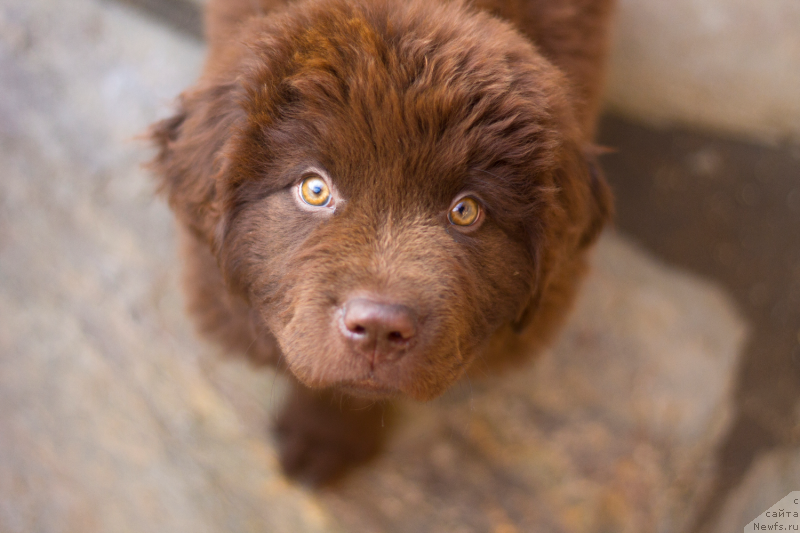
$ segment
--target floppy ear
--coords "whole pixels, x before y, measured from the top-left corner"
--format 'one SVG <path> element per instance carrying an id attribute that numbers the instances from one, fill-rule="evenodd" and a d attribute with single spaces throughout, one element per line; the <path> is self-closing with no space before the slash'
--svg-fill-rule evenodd
<path id="1" fill-rule="evenodd" d="M 237 101 L 237 88 L 235 84 L 213 84 L 207 83 L 181 94 L 179 108 L 174 116 L 157 123 L 151 127 L 149 134 L 158 151 L 149 166 L 159 179 L 159 191 L 167 196 L 170 205 L 180 221 L 184 224 L 200 239 L 215 248 L 220 229 L 222 193 L 228 163 L 227 148 L 239 127 L 239 123 L 244 115 Z"/>
<path id="2" fill-rule="evenodd" d="M 584 159 L 588 175 L 588 193 L 585 198 L 588 211 L 588 221 L 578 244 L 579 248 L 583 249 L 594 243 L 604 227 L 613 220 L 614 213 L 613 196 L 597 159 L 599 155 L 610 151 L 594 145 L 591 145 L 583 149 Z"/>
<path id="3" fill-rule="evenodd" d="M 610 189 L 602 173 L 596 157 L 605 151 L 594 146 L 581 149 L 574 145 L 565 151 L 560 168 L 556 172 L 556 182 L 559 189 L 558 200 L 561 205 L 554 208 L 557 214 L 551 223 L 557 227 L 544 231 L 536 250 L 537 278 L 530 300 L 512 324 L 513 330 L 520 332 L 529 325 L 546 300 L 546 293 L 555 291 L 561 295 L 550 295 L 551 299 L 566 301 L 573 294 L 574 284 L 583 272 L 583 251 L 595 242 L 603 228 L 613 217 L 613 201 Z M 556 287 L 552 287 L 554 279 Z"/>

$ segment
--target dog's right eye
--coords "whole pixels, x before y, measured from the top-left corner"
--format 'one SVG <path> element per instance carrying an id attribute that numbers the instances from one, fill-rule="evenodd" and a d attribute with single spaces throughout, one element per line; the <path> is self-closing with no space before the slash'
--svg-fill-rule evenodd
<path id="1" fill-rule="evenodd" d="M 310 175 L 303 179 L 300 185 L 300 195 L 303 201 L 308 204 L 315 207 L 327 207 L 331 202 L 332 197 L 330 189 L 326 182 L 319 175 Z"/>

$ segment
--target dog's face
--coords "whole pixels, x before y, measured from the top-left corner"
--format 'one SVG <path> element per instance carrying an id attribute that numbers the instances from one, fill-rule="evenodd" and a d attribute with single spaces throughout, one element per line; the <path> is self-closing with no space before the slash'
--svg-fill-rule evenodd
<path id="1" fill-rule="evenodd" d="M 395 7 L 333 0 L 295 5 L 282 15 L 251 21 L 243 37 L 245 44 L 221 55 L 198 86 L 184 95 L 181 114 L 157 126 L 155 137 L 162 148 L 156 164 L 179 218 L 210 244 L 231 291 L 242 294 L 277 339 L 289 370 L 301 381 L 312 387 L 337 387 L 357 395 L 384 396 L 402 393 L 421 400 L 437 396 L 459 377 L 501 325 L 529 321 L 553 276 L 593 239 L 608 212 L 607 193 L 585 161 L 564 78 L 533 47 L 504 23 L 455 5 L 432 7 L 417 2 Z"/>

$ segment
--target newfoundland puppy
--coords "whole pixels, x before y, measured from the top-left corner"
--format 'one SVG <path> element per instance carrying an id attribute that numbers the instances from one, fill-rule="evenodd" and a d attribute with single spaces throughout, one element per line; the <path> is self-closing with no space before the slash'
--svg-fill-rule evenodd
<path id="1" fill-rule="evenodd" d="M 302 0 L 211 0 L 207 10 L 208 58 L 200 81 L 181 95 L 178 113 L 151 128 L 158 153 L 152 164 L 182 230 L 189 308 L 203 334 L 253 361 L 288 369 L 294 387 L 276 427 L 285 472 L 317 485 L 376 453 L 383 439 L 382 401 L 403 396 L 423 401 L 438 397 L 476 362 L 488 368 L 532 355 L 552 338 L 566 316 L 586 266 L 586 253 L 611 213 L 610 193 L 595 163 L 594 133 L 613 0 Z"/>

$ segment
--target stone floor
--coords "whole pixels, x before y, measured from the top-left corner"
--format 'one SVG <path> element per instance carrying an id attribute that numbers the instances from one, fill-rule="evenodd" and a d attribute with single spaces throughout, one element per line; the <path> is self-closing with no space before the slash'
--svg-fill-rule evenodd
<path id="1" fill-rule="evenodd" d="M 800 162 L 795 151 L 747 145 L 688 131 L 658 131 L 609 117 L 603 125 L 601 141 L 619 150 L 604 161 L 619 200 L 619 228 L 662 259 L 656 259 L 624 237 L 607 234 L 598 248 L 594 271 L 574 317 L 557 346 L 540 361 L 505 379 L 465 383 L 433 405 L 403 404 L 397 409 L 400 422 L 386 455 L 337 486 L 317 494 L 287 482 L 276 472 L 273 445 L 263 427 L 281 398 L 281 380 L 219 357 L 215 349 L 195 339 L 181 309 L 170 214 L 152 195 L 151 181 L 139 167 L 148 152 L 134 139 L 196 75 L 203 52 L 195 3 L 85 0 L 6 0 L 0 7 L 0 157 L 0 451 L 0 531 L 630 531 L 682 532 L 745 525 L 768 493 L 800 488 L 797 475 L 800 276 L 800 209 Z"/>
<path id="2" fill-rule="evenodd" d="M 800 148 L 794 146 L 775 147 L 754 145 L 688 130 L 656 130 L 608 116 L 601 129 L 599 141 L 617 150 L 604 159 L 604 167 L 617 197 L 617 223 L 619 230 L 668 262 L 717 281 L 729 291 L 753 327 L 737 382 L 737 419 L 719 450 L 721 469 L 715 493 L 704 514 L 704 521 L 713 521 L 728 493 L 736 487 L 753 461 L 766 450 L 800 446 L 800 235 Z"/>

